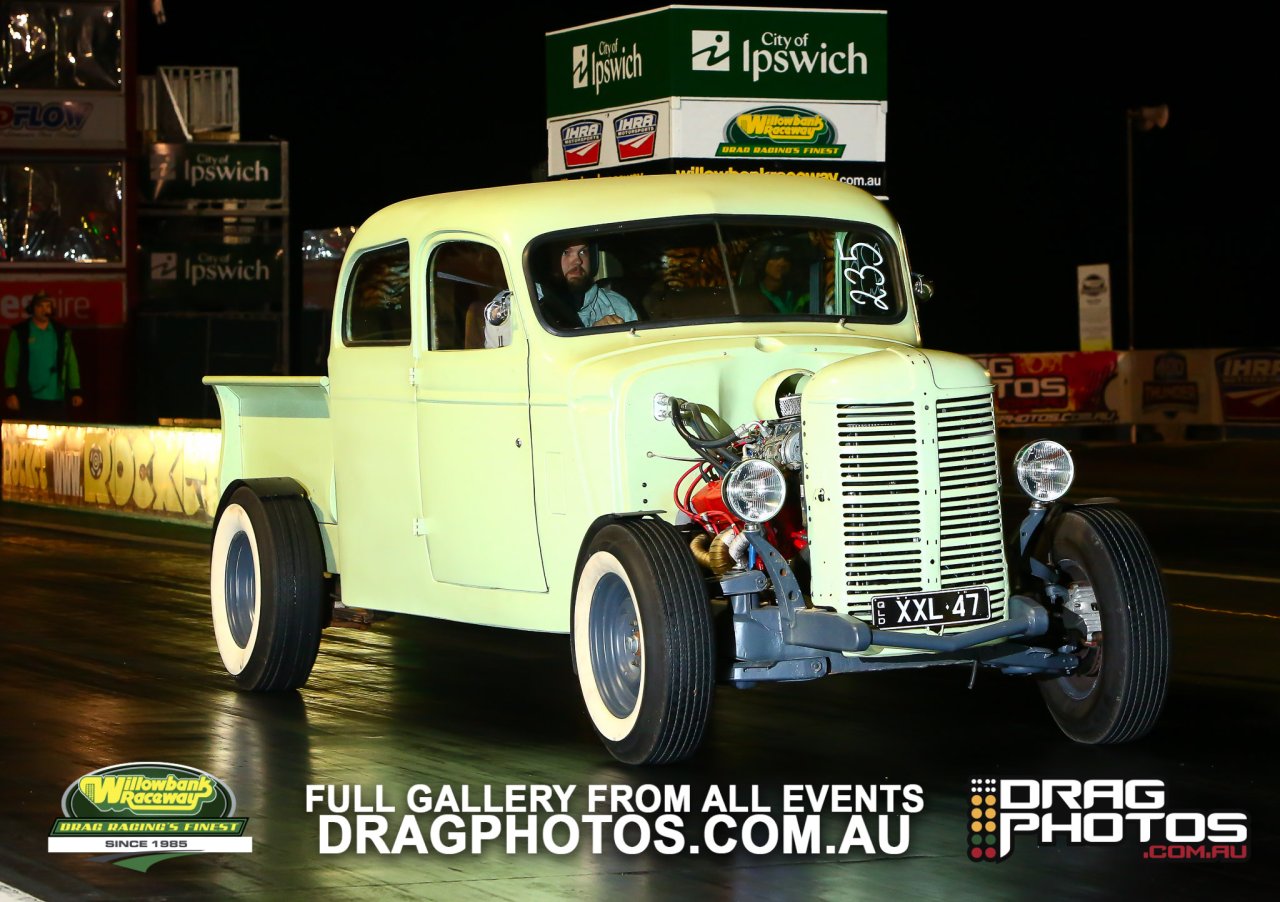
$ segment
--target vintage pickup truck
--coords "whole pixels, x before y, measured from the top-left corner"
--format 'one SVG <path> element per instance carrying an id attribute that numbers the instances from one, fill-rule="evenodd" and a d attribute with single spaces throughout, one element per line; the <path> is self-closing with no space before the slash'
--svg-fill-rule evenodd
<path id="1" fill-rule="evenodd" d="M 991 378 L 969 357 L 922 349 L 916 307 L 933 289 L 909 267 L 900 229 L 884 206 L 858 188 L 797 177 L 708 175 L 597 179 L 462 192 L 403 201 L 371 216 L 353 239 L 338 282 L 327 377 L 209 377 L 222 413 L 222 496 L 212 541 L 212 612 L 216 642 L 227 670 L 245 690 L 292 690 L 307 681 L 335 606 L 567 634 L 587 713 L 606 748 L 624 763 L 661 763 L 689 757 L 701 744 L 717 685 L 806 680 L 831 674 L 950 664 L 1033 675 L 1062 731 L 1085 744 L 1137 739 L 1157 722 L 1168 680 L 1169 626 L 1158 566 L 1134 522 L 1106 502 L 1064 502 L 1073 474 L 1070 454 L 1055 442 L 1033 441 L 1018 454 L 1014 475 L 1031 502 L 1006 551 Z"/>

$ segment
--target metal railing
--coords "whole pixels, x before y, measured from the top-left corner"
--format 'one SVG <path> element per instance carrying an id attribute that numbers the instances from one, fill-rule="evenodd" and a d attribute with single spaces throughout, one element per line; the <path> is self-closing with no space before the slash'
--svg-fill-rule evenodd
<path id="1" fill-rule="evenodd" d="M 240 127 L 238 69 L 233 67 L 159 67 L 156 76 L 140 78 L 139 114 L 141 130 L 165 140 L 192 140 L 197 137 L 223 136 L 238 139 Z"/>

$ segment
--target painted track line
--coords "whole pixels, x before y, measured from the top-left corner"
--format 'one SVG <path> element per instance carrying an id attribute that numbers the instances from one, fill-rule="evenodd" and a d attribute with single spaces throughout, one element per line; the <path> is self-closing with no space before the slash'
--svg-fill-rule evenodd
<path id="1" fill-rule="evenodd" d="M 40 898 L 28 894 L 6 883 L 0 882 L 0 899 L 4 902 L 41 902 Z"/>
<path id="2" fill-rule="evenodd" d="M 1162 568 L 1163 573 L 1173 575 L 1239 581 L 1254 582 L 1268 584 L 1280 584 L 1280 578 L 1274 577 L 1256 576 L 1202 571 Z"/>
<path id="3" fill-rule="evenodd" d="M 1201 612 L 1222 614 L 1267 619 L 1280 620 L 1280 615 L 1267 613 L 1239 611 L 1207 607 L 1176 602 L 1170 606 Z"/>

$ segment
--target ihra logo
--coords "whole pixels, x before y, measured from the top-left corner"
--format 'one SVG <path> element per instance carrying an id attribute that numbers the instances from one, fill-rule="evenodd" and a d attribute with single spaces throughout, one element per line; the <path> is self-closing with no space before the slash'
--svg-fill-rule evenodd
<path id="1" fill-rule="evenodd" d="M 587 119 L 569 123 L 561 128 L 562 147 L 565 167 L 570 169 L 597 165 L 599 161 L 601 143 L 603 132 L 603 120 Z"/>
<path id="2" fill-rule="evenodd" d="M 635 110 L 618 116 L 614 120 L 614 126 L 617 155 L 620 162 L 626 162 L 650 158 L 654 155 L 659 113 L 651 110 Z"/>
<path id="3" fill-rule="evenodd" d="M 1224 417 L 1228 422 L 1241 421 L 1274 421 L 1280 418 L 1280 353 L 1268 349 L 1232 351 L 1218 356 L 1216 362 Z"/>
<path id="4" fill-rule="evenodd" d="M 1242 812 L 1167 811 L 1164 781 L 1141 779 L 1124 780 L 1022 779 L 974 778 L 970 784 L 967 853 L 972 861 L 1002 861 L 1012 854 L 1015 837 L 1022 833 L 1040 844 L 1099 845 L 1130 843 L 1142 846 L 1141 856 L 1146 859 L 1235 861 L 1248 859 L 1248 815 Z"/>
<path id="5" fill-rule="evenodd" d="M 235 798 L 229 788 L 210 774 L 180 765 L 161 762 L 137 762 L 106 767 L 81 777 L 69 786 L 62 798 L 62 817 L 54 822 L 48 842 L 49 852 L 74 852 L 113 853 L 106 859 L 143 872 L 156 862 L 173 856 L 206 852 L 252 852 L 252 837 L 243 836 L 247 818 L 234 818 Z"/>
<path id="6" fill-rule="evenodd" d="M 787 106 L 771 106 L 749 110 L 738 115 L 726 125 L 724 142 L 717 149 L 716 156 L 815 157 L 842 157 L 846 145 L 836 143 L 835 127 L 820 113 L 802 108 Z"/>

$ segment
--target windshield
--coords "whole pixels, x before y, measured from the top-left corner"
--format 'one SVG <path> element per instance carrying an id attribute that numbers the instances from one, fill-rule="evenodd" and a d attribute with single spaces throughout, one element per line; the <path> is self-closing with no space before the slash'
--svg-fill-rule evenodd
<path id="1" fill-rule="evenodd" d="M 905 313 L 898 286 L 896 251 L 882 231 L 865 224 L 835 224 L 830 222 L 754 221 L 735 218 L 659 224 L 645 223 L 548 236 L 532 242 L 527 259 L 539 298 L 539 317 L 554 331 L 713 320 L 841 319 L 892 324 Z"/>

